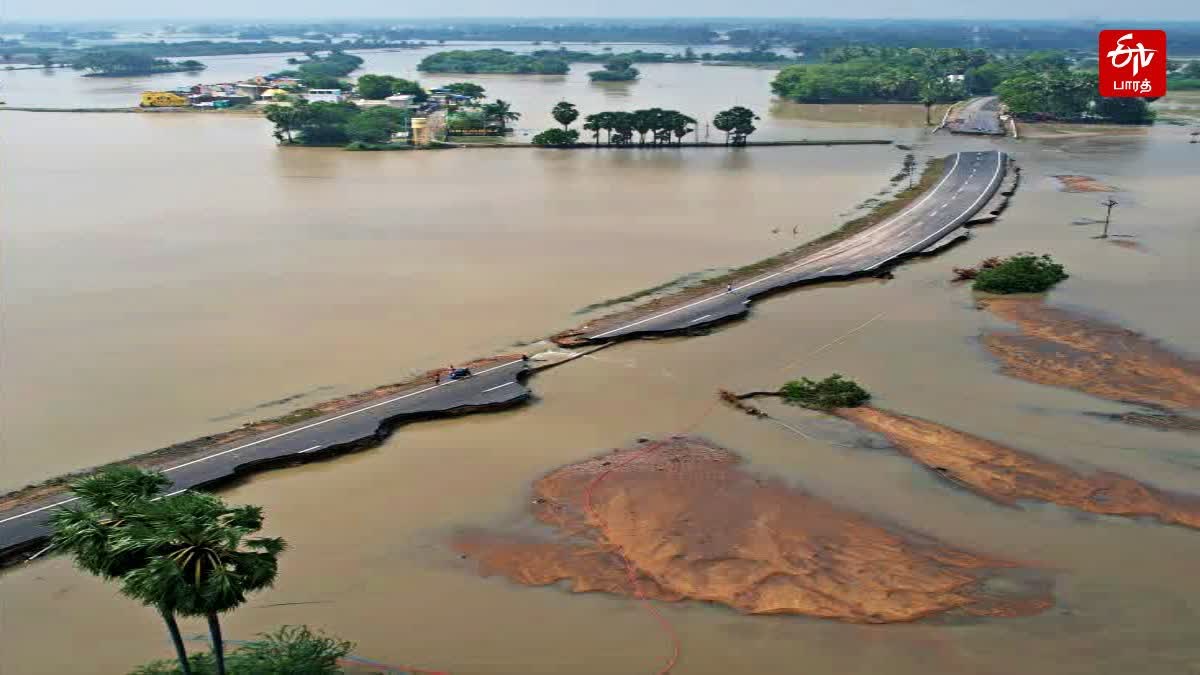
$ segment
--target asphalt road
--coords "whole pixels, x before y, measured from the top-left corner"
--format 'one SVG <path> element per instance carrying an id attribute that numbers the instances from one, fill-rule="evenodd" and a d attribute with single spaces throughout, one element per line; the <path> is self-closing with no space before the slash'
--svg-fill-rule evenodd
<path id="1" fill-rule="evenodd" d="M 660 333 L 677 332 L 721 321 L 747 312 L 750 301 L 754 296 L 799 283 L 847 277 L 871 272 L 904 256 L 935 250 L 957 235 L 956 231 L 986 204 L 1000 186 L 1006 171 L 1007 154 L 997 151 L 957 153 L 947 157 L 947 169 L 933 189 L 891 220 L 850 237 L 785 268 L 736 285 L 730 289 L 614 327 L 604 327 L 586 336 L 588 341 L 602 341 Z"/>
<path id="2" fill-rule="evenodd" d="M 955 117 L 948 120 L 947 127 L 952 133 L 969 134 L 1006 135 L 1000 119 L 1000 113 L 998 97 L 992 96 L 972 99 L 956 112 Z"/>
<path id="3" fill-rule="evenodd" d="M 255 465 L 305 461 L 381 438 L 396 424 L 407 419 L 439 416 L 477 408 L 497 407 L 521 401 L 531 394 L 520 377 L 527 369 L 523 360 L 517 359 L 480 370 L 469 378 L 434 384 L 403 394 L 324 417 L 315 418 L 255 439 L 244 439 L 236 444 L 215 447 L 203 456 L 186 460 L 164 471 L 173 482 L 168 492 L 173 493 L 226 480 Z M 0 515 L 0 554 L 24 547 L 48 534 L 47 520 L 55 508 L 75 500 L 58 495 Z"/>

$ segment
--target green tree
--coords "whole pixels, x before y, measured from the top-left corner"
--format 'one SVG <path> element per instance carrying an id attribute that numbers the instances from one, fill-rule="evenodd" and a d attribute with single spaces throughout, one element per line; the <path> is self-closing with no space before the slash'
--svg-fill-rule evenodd
<path id="1" fill-rule="evenodd" d="M 1153 122 L 1156 116 L 1154 111 L 1149 107 L 1145 99 L 1135 97 L 1123 98 L 1096 96 L 1092 111 L 1097 116 L 1116 123 L 1125 124 L 1145 124 Z"/>
<path id="2" fill-rule="evenodd" d="M 355 84 L 356 91 L 363 98 L 373 100 L 380 100 L 395 94 L 412 95 L 416 101 L 424 101 L 427 97 L 427 93 L 417 82 L 388 75 L 365 74 L 359 77 Z"/>
<path id="3" fill-rule="evenodd" d="M 150 564 L 150 554 L 144 547 L 127 544 L 125 531 L 144 518 L 144 508 L 153 499 L 159 499 L 170 482 L 163 474 L 118 465 L 72 482 L 70 488 L 78 499 L 76 503 L 53 512 L 50 520 L 52 531 L 50 547 L 56 554 L 71 555 L 77 568 L 110 581 L 122 578 Z M 128 593 L 122 586 L 122 592 L 156 609 L 167 627 L 181 671 L 185 675 L 191 672 L 186 651 L 176 619 L 176 607 L 170 597 L 148 599 Z"/>
<path id="4" fill-rule="evenodd" d="M 859 385 L 851 380 L 845 379 L 839 374 L 834 374 L 822 380 L 815 381 L 805 377 L 798 380 L 788 382 L 779 390 L 785 402 L 806 407 L 827 411 L 837 408 L 862 406 L 870 400 L 870 394 Z"/>
<path id="5" fill-rule="evenodd" d="M 552 116 L 559 124 L 563 125 L 564 131 L 579 117 L 579 113 L 575 105 L 565 101 L 561 101 L 554 106 L 551 112 Z"/>
<path id="6" fill-rule="evenodd" d="M 264 115 L 268 121 L 272 122 L 275 126 L 274 136 L 280 142 L 294 143 L 293 133 L 298 131 L 304 126 L 307 113 L 307 103 L 301 100 L 295 102 L 291 105 L 281 105 L 269 104 L 264 109 Z"/>
<path id="7" fill-rule="evenodd" d="M 502 134 L 507 131 L 507 123 L 511 121 L 515 121 L 521 117 L 521 114 L 511 110 L 511 104 L 501 99 L 496 99 L 495 102 L 483 106 L 483 111 L 486 118 L 490 121 L 497 123 Z"/>
<path id="8" fill-rule="evenodd" d="M 394 135 L 405 128 L 407 117 L 405 111 L 387 106 L 377 106 L 362 111 L 350 119 L 346 124 L 346 133 L 350 140 L 370 144 L 382 144 L 390 142 Z"/>
<path id="9" fill-rule="evenodd" d="M 603 117 L 604 113 L 586 115 L 584 124 L 582 125 L 584 129 L 593 133 L 594 142 L 598 147 L 599 143 L 600 133 L 603 129 Z"/>
<path id="10" fill-rule="evenodd" d="M 677 144 L 681 145 L 684 137 L 689 134 L 694 132 L 692 125 L 696 124 L 696 119 L 675 111 L 671 111 L 668 120 L 669 129 L 676 139 Z"/>
<path id="11" fill-rule="evenodd" d="M 459 82 L 446 85 L 441 88 L 458 95 L 470 98 L 472 102 L 476 102 L 486 97 L 485 88 L 478 84 L 470 82 Z"/>
<path id="12" fill-rule="evenodd" d="M 577 144 L 579 136 L 579 132 L 574 130 L 551 128 L 539 133 L 530 140 L 533 145 L 547 147 L 569 147 Z"/>
<path id="13" fill-rule="evenodd" d="M 735 106 L 731 108 L 717 113 L 713 121 L 714 127 L 726 134 L 726 144 L 745 145 L 748 138 L 756 129 L 754 121 L 761 119 L 749 109 L 742 106 Z"/>
<path id="14" fill-rule="evenodd" d="M 974 290 L 999 294 L 1022 293 L 1040 293 L 1049 289 L 1069 276 L 1062 265 L 1054 262 L 1049 255 L 1037 256 L 1031 253 L 1013 255 L 994 266 L 981 269 L 978 273 L 973 284 Z"/>
<path id="15" fill-rule="evenodd" d="M 130 571 L 121 578 L 123 592 L 148 604 L 169 606 L 181 615 L 207 618 L 218 675 L 226 675 L 225 655 L 219 615 L 244 604 L 247 594 L 270 587 L 278 574 L 278 557 L 287 547 L 283 539 L 251 536 L 262 530 L 263 510 L 256 506 L 229 507 L 217 496 L 202 493 L 185 492 L 143 504 L 141 517 L 123 528 L 113 550 L 149 553 L 148 563 Z"/>

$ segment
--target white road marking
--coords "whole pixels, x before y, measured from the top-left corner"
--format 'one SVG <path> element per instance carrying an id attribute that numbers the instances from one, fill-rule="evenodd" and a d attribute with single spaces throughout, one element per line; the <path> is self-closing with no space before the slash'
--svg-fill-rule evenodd
<path id="1" fill-rule="evenodd" d="M 515 382 L 509 382 L 483 390 L 482 394 L 488 392 L 495 390 L 516 384 Z"/>
<path id="2" fill-rule="evenodd" d="M 989 191 L 985 189 L 972 203 L 969 207 L 953 219 L 950 222 L 974 210 L 981 200 L 988 195 Z M 992 177 L 986 184 L 990 186 L 998 176 L 1003 165 L 1005 157 L 1004 153 L 997 153 L 996 169 Z M 925 244 L 940 233 L 935 233 L 900 252 L 897 256 L 902 255 Z"/>
<path id="3" fill-rule="evenodd" d="M 727 295 L 728 291 L 699 300 L 641 320 L 627 324 L 587 338 L 591 340 L 599 339 L 618 332 L 673 314 Z M 900 214 L 878 227 L 884 227 L 900 220 L 923 205 L 927 201 L 934 196 L 944 183 L 950 179 L 958 165 L 962 153 L 956 153 L 954 162 L 941 181 L 923 198 Z M 732 289 L 737 291 L 789 272 L 803 266 L 809 265 L 821 258 L 803 260 L 792 266 L 771 274 L 750 281 Z"/>
<path id="4" fill-rule="evenodd" d="M 302 450 L 298 451 L 297 454 L 304 454 L 319 449 L 324 446 L 316 445 L 309 448 Z"/>
<path id="5" fill-rule="evenodd" d="M 693 324 L 703 320 L 712 316 L 712 314 L 707 314 L 691 321 L 690 324 Z"/>
<path id="6" fill-rule="evenodd" d="M 210 455 L 164 470 L 164 472 L 174 471 L 194 464 L 202 462 L 246 448 L 312 428 L 340 419 L 430 391 L 437 388 L 461 382 L 467 380 L 451 380 L 424 389 L 395 397 L 361 408 L 290 430 L 227 450 Z M 57 502 L 0 520 L 1 524 L 73 502 L 80 498 L 76 497 Z M 524 362 L 521 360 L 515 360 L 475 373 L 479 375 Z"/>

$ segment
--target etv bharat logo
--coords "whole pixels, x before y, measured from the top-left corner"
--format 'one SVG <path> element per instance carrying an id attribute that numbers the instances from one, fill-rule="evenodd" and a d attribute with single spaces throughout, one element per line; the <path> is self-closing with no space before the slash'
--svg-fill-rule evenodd
<path id="1" fill-rule="evenodd" d="M 1099 94 L 1106 97 L 1160 97 L 1166 94 L 1166 33 L 1160 30 L 1104 30 L 1099 33 Z"/>

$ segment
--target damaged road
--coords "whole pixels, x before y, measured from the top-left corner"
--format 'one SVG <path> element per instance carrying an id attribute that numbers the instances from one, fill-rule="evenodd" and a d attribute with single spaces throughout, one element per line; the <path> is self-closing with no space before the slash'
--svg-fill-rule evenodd
<path id="1" fill-rule="evenodd" d="M 599 320 L 561 341 L 569 346 L 650 335 L 675 333 L 718 323 L 745 314 L 753 298 L 799 284 L 850 278 L 874 273 L 907 257 L 935 251 L 960 238 L 964 227 L 995 195 L 1006 175 L 1008 154 L 997 151 L 956 153 L 947 158 L 947 168 L 939 182 L 924 196 L 894 218 L 845 239 L 778 270 L 744 281 L 734 283 L 725 290 L 632 320 L 611 321 Z"/>
<path id="2" fill-rule="evenodd" d="M 313 419 L 254 438 L 248 438 L 232 444 L 213 447 L 205 454 L 162 470 L 172 481 L 170 493 L 222 483 L 254 470 L 300 463 L 359 449 L 382 442 L 397 426 L 408 422 L 500 408 L 521 403 L 531 395 L 523 380 L 530 370 L 523 358 L 517 358 L 479 370 L 470 377 L 429 384 L 415 390 L 335 414 Z M 76 500 L 57 494 L 6 512 L 0 519 L 0 560 L 41 545 L 49 533 L 48 520 L 55 507 L 68 505 Z"/>

